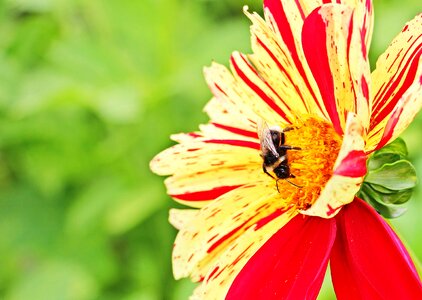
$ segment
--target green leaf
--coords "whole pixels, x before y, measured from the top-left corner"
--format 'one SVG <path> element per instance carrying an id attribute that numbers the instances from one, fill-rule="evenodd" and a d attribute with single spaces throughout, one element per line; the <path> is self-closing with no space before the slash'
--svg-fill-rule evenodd
<path id="1" fill-rule="evenodd" d="M 403 204 L 409 201 L 413 193 L 413 190 L 411 189 L 406 189 L 408 190 L 403 190 L 398 192 L 394 194 L 386 195 L 387 194 L 382 194 L 382 198 L 384 203 L 391 204 Z"/>
<path id="2" fill-rule="evenodd" d="M 398 192 L 395 190 L 388 189 L 381 185 L 375 184 L 365 183 L 369 185 L 373 188 L 373 189 L 380 193 L 385 194 L 394 194 Z"/>
<path id="3" fill-rule="evenodd" d="M 417 178 L 415 169 L 409 161 L 404 160 L 400 160 L 396 162 L 391 164 L 386 164 L 380 168 L 369 173 L 365 178 L 365 182 L 367 182 L 380 185 L 388 189 L 395 190 L 400 190 L 414 188 L 417 182 Z"/>
<path id="4" fill-rule="evenodd" d="M 392 142 L 382 148 L 375 153 L 376 156 L 388 153 L 389 154 L 398 154 L 403 157 L 407 157 L 408 153 L 407 147 L 405 142 L 402 138 L 397 138 Z"/>
<path id="5" fill-rule="evenodd" d="M 364 187 L 365 191 L 377 201 L 381 204 L 393 204 L 397 205 L 399 204 L 403 204 L 410 200 L 411 196 L 412 196 L 413 190 L 411 189 L 403 190 L 392 193 L 385 194 L 378 191 L 374 188 L 374 185 L 368 183 L 364 183 Z"/>
<path id="6" fill-rule="evenodd" d="M 370 157 L 367 164 L 369 172 L 370 171 L 375 170 L 381 167 L 385 164 L 393 163 L 401 159 L 401 157 L 399 154 L 391 153 L 387 153 L 379 154 L 377 153 Z"/>
<path id="7" fill-rule="evenodd" d="M 375 191 L 371 189 L 368 185 L 364 185 L 359 194 L 359 196 L 367 202 L 377 210 L 380 214 L 386 218 L 396 218 L 404 214 L 407 210 L 406 206 L 393 204 L 385 203 L 381 195 Z"/>
<path id="8" fill-rule="evenodd" d="M 404 214 L 407 210 L 407 208 L 403 206 L 394 205 L 380 204 L 379 202 L 375 201 L 370 197 L 366 196 L 364 192 L 361 193 L 363 199 L 366 201 L 378 211 L 383 217 L 388 218 L 395 218 L 399 217 Z"/>

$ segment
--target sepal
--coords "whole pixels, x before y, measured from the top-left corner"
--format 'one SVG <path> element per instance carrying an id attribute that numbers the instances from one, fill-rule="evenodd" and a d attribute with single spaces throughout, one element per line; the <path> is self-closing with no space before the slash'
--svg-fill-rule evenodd
<path id="1" fill-rule="evenodd" d="M 413 190 L 417 182 L 416 170 L 407 158 L 408 153 L 405 141 L 398 137 L 396 140 L 377 151 L 370 157 L 367 163 L 368 172 L 358 193 L 358 197 L 362 198 L 372 206 L 382 215 L 387 218 L 395 218 L 400 216 L 407 210 L 405 203 L 410 200 Z"/>

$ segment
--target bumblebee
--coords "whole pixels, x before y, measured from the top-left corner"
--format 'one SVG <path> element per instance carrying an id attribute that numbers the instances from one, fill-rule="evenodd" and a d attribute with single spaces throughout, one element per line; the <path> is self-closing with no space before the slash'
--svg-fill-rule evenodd
<path id="1" fill-rule="evenodd" d="M 276 180 L 277 191 L 279 192 L 278 183 L 279 179 L 283 179 L 287 181 L 291 184 L 299 188 L 301 187 L 288 180 L 296 177 L 291 173 L 287 157 L 287 150 L 301 150 L 301 148 L 288 145 L 285 144 L 285 132 L 295 129 L 294 127 L 287 127 L 283 129 L 276 127 L 269 128 L 267 124 L 263 119 L 258 124 L 258 134 L 260 142 L 261 153 L 260 154 L 263 159 L 263 172 Z M 271 171 L 275 176 L 275 177 L 270 173 Z"/>

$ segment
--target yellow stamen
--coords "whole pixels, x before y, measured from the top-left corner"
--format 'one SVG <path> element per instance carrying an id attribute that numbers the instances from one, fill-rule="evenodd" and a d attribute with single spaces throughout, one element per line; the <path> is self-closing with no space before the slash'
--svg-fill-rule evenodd
<path id="1" fill-rule="evenodd" d="M 342 139 L 336 132 L 332 125 L 325 121 L 313 117 L 309 117 L 300 121 L 293 125 L 297 129 L 286 132 L 286 145 L 299 147 L 303 150 L 288 150 L 288 162 L 291 172 L 296 178 L 289 179 L 295 184 L 302 187 L 298 188 L 285 181 L 279 181 L 281 197 L 286 200 L 287 206 L 300 210 L 306 210 L 316 201 L 325 185 L 333 173 L 333 167 L 341 147 Z"/>

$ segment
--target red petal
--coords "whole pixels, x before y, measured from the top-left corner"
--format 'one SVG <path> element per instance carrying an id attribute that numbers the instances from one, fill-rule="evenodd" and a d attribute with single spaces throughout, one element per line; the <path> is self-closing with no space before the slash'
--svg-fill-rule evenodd
<path id="1" fill-rule="evenodd" d="M 355 199 L 355 201 L 345 207 L 336 218 L 338 231 L 336 240 L 333 249 L 330 263 L 334 288 L 338 299 L 422 299 L 422 285 L 416 270 L 409 255 L 397 236 L 389 226 L 377 213 L 374 209 L 360 199 Z"/>
<path id="2" fill-rule="evenodd" d="M 272 299 L 276 298 L 291 299 L 316 299 L 322 283 L 328 261 L 330 251 L 335 238 L 336 226 L 333 219 L 325 219 L 298 215 L 268 240 L 248 262 L 235 279 L 225 299 Z"/>

